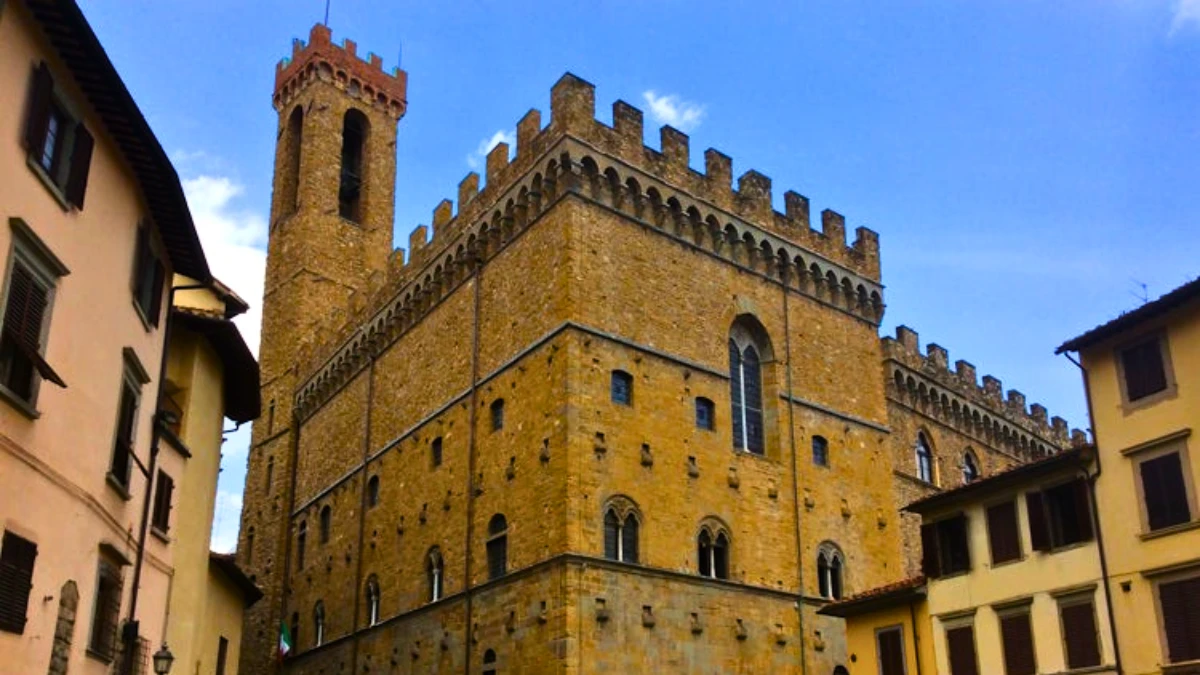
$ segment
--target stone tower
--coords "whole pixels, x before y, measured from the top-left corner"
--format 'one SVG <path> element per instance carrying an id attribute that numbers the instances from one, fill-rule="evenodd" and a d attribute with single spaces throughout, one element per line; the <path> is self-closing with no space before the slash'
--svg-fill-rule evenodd
<path id="1" fill-rule="evenodd" d="M 283 592 L 287 517 L 292 505 L 290 478 L 293 464 L 293 394 L 296 384 L 295 364 L 316 339 L 316 325 L 332 307 L 343 306 L 349 293 L 364 291 L 371 276 L 385 271 L 392 250 L 396 125 L 406 110 L 406 73 L 398 68 L 385 73 L 379 56 L 358 57 L 354 41 L 333 44 L 328 26 L 314 25 L 308 43 L 294 40 L 292 56 L 278 63 L 272 102 L 279 116 L 273 184 L 260 357 L 265 414 L 254 425 L 249 456 L 238 560 L 266 592 L 266 599 L 249 611 L 243 643 L 243 672 L 269 672 L 279 636 L 281 596 Z"/>

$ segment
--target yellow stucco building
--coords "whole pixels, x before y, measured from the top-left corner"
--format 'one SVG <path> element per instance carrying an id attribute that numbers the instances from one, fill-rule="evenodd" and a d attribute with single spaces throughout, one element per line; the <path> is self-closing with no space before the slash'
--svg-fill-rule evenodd
<path id="1" fill-rule="evenodd" d="M 1058 351 L 1079 354 L 1098 451 L 1098 475 L 1096 486 L 1121 661 L 1125 674 L 1200 672 L 1200 509 L 1197 505 L 1196 487 L 1200 482 L 1200 460 L 1195 453 L 1191 430 L 1200 420 L 1200 382 L 1200 281 L 1194 281 L 1063 344 Z"/>

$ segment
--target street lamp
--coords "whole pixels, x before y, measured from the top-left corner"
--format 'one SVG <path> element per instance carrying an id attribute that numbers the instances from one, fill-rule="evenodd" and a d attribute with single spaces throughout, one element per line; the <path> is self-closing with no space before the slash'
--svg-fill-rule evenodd
<path id="1" fill-rule="evenodd" d="M 158 675 L 167 675 L 170 671 L 175 658 L 164 641 L 160 649 L 152 656 L 154 672 Z"/>

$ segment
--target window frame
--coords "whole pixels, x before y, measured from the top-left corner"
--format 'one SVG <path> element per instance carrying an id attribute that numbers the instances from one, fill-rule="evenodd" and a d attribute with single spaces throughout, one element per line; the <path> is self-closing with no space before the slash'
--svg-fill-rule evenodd
<path id="1" fill-rule="evenodd" d="M 378 473 L 369 476 L 366 486 L 366 503 L 367 509 L 373 509 L 379 505 L 380 501 L 380 486 L 381 480 Z"/>
<path id="2" fill-rule="evenodd" d="M 136 313 L 147 332 L 159 327 L 165 305 L 164 292 L 170 283 L 169 271 L 165 262 L 166 256 L 161 254 L 160 247 L 154 235 L 154 227 L 147 219 L 138 223 L 135 234 L 134 258 L 131 273 L 131 288 L 132 303 Z M 148 306 L 142 306 L 144 292 Z M 149 284 L 149 289 L 145 289 L 142 284 Z"/>
<path id="3" fill-rule="evenodd" d="M 1105 656 L 1104 651 L 1104 644 L 1100 633 L 1101 629 L 1097 612 L 1094 587 L 1083 591 L 1055 597 L 1060 634 L 1060 639 L 1065 669 L 1070 670 L 1098 667 L 1104 665 Z M 1070 654 L 1066 626 L 1063 615 L 1064 609 L 1085 605 L 1091 608 L 1092 625 L 1096 647 L 1097 663 L 1075 666 L 1070 665 Z"/>
<path id="4" fill-rule="evenodd" d="M 898 633 L 900 638 L 901 673 L 898 675 L 907 675 L 907 650 L 904 627 L 903 623 L 874 628 L 874 638 L 875 652 L 878 674 L 881 675 L 891 675 L 885 671 L 885 665 L 882 656 L 882 652 L 879 639 L 882 634 L 889 633 Z"/>
<path id="5" fill-rule="evenodd" d="M 1200 521 L 1200 513 L 1197 509 L 1196 493 L 1192 475 L 1190 455 L 1187 440 L 1191 433 L 1170 434 L 1163 439 L 1122 451 L 1131 462 L 1135 493 L 1138 499 L 1139 519 L 1142 538 L 1159 536 L 1190 528 Z M 1178 454 L 1189 516 L 1187 521 L 1151 530 L 1149 509 L 1146 500 L 1144 482 L 1142 476 L 1142 463 L 1162 458 L 1171 454 Z"/>
<path id="6" fill-rule="evenodd" d="M 366 584 L 365 592 L 367 599 L 368 627 L 373 627 L 379 624 L 381 619 L 381 589 L 377 575 L 372 574 L 368 578 Z"/>
<path id="7" fill-rule="evenodd" d="M 22 131 L 22 147 L 25 152 L 26 164 L 62 209 L 69 212 L 72 207 L 83 210 L 95 141 L 84 120 L 85 115 L 59 83 L 44 60 L 34 66 L 25 104 L 25 118 Z M 63 128 L 56 135 L 57 141 L 49 169 L 44 165 L 43 160 L 49 135 L 49 121 L 57 112 Z M 37 131 L 41 138 L 33 138 L 35 125 L 45 126 Z M 39 104 L 45 106 L 44 110 L 39 110 Z"/>
<path id="8" fill-rule="evenodd" d="M 1033 622 L 1032 605 L 1032 597 L 1016 603 L 1009 603 L 1002 607 L 993 607 L 1000 636 L 1001 654 L 1005 675 L 1023 675 L 1008 673 L 1009 653 L 1004 631 L 1004 620 L 1018 616 L 1025 616 L 1029 626 L 1029 643 L 1033 664 L 1033 672 L 1025 675 L 1037 675 L 1038 671 L 1037 662 L 1037 640 Z"/>
<path id="9" fill-rule="evenodd" d="M 610 402 L 620 406 L 633 407 L 634 395 L 634 378 L 632 374 L 626 371 L 619 369 L 613 369 L 610 375 Z"/>
<path id="10" fill-rule="evenodd" d="M 922 556 L 922 572 L 931 579 L 942 579 L 967 574 L 973 569 L 974 561 L 971 549 L 971 519 L 964 510 L 921 524 Z M 948 570 L 949 547 L 943 545 L 949 536 L 943 533 L 948 524 L 960 520 L 963 524 L 963 533 L 966 567 L 961 569 Z M 932 554 L 936 558 L 937 570 L 931 570 L 927 564 L 930 554 L 927 538 L 932 538 L 936 550 Z M 931 533 L 931 537 L 927 537 L 927 533 Z"/>
<path id="11" fill-rule="evenodd" d="M 444 441 L 442 436 L 436 436 L 430 443 L 430 450 L 431 468 L 436 469 L 441 466 L 444 460 Z"/>
<path id="12" fill-rule="evenodd" d="M 1022 561 L 1026 558 L 1025 547 L 1026 543 L 1022 536 L 1022 532 L 1019 499 L 1019 495 L 1013 495 L 1008 498 L 984 504 L 983 511 L 984 523 L 987 533 L 989 560 L 992 568 Z M 991 514 L 993 509 L 1006 506 L 1012 507 L 1012 520 L 1016 542 L 1016 556 L 1002 560 L 996 560 L 996 551 L 992 535 L 993 530 Z"/>
<path id="13" fill-rule="evenodd" d="M 697 575 L 705 579 L 726 581 L 730 580 L 733 567 L 732 560 L 732 538 L 729 533 L 729 529 L 722 523 L 713 519 L 706 519 L 698 529 L 693 539 L 696 543 L 697 557 Z M 717 555 L 718 543 L 724 539 L 723 556 L 724 575 L 718 573 L 718 559 Z M 708 574 L 704 573 L 704 545 L 702 537 L 708 537 L 707 551 Z"/>
<path id="14" fill-rule="evenodd" d="M 144 395 L 143 388 L 151 379 L 131 348 L 125 347 L 123 351 L 123 368 L 120 388 L 117 398 L 116 422 L 111 443 L 112 453 L 106 479 L 108 484 L 126 500 L 131 498 L 130 492 L 132 472 L 138 441 L 139 421 Z M 123 475 L 116 474 L 118 469 L 117 454 L 120 450 L 124 397 L 128 391 L 133 397 L 133 409 L 131 415 L 127 452 L 131 455 L 125 459 Z"/>
<path id="15" fill-rule="evenodd" d="M 485 545 L 485 557 L 487 564 L 488 582 L 507 576 L 510 572 L 508 562 L 508 536 L 511 529 L 506 517 L 500 513 L 496 513 L 489 520 Z"/>
<path id="16" fill-rule="evenodd" d="M 314 647 L 320 647 L 325 643 L 326 615 L 323 600 L 318 600 L 315 604 L 313 609 L 314 627 Z"/>
<path id="17" fill-rule="evenodd" d="M 697 396 L 694 400 L 695 426 L 698 429 L 711 432 L 716 431 L 715 408 L 715 403 L 712 399 L 702 396 Z M 702 419 L 705 414 L 707 419 Z M 704 410 L 703 416 L 702 409 Z"/>
<path id="18" fill-rule="evenodd" d="M 966 449 L 963 453 L 961 472 L 964 485 L 980 480 L 983 476 L 978 458 L 972 450 Z"/>
<path id="19" fill-rule="evenodd" d="M 818 545 L 817 556 L 818 594 L 823 598 L 830 601 L 837 601 L 845 598 L 845 571 L 846 567 L 845 556 L 841 549 L 834 542 L 826 541 Z"/>
<path id="20" fill-rule="evenodd" d="M 1048 553 L 1055 552 L 1089 544 L 1096 539 L 1093 514 L 1095 507 L 1091 492 L 1083 478 L 1073 476 L 1046 484 L 1025 493 L 1027 516 L 1029 523 L 1031 549 Z M 1054 509 L 1048 496 L 1052 492 L 1077 484 L 1081 486 L 1073 489 L 1083 493 L 1086 502 L 1083 517 L 1079 522 L 1086 527 L 1086 535 L 1081 530 L 1080 539 L 1068 542 L 1061 535 L 1062 526 L 1060 512 Z M 1048 547 L 1043 549 L 1035 547 L 1037 538 L 1034 534 L 1034 518 L 1039 515 L 1045 531 Z M 1041 509 L 1040 514 L 1035 514 L 1032 508 L 1031 495 L 1036 495 Z M 1078 507 L 1078 501 L 1073 503 Z"/>
<path id="21" fill-rule="evenodd" d="M 0 623 L 0 632 L 6 632 L 22 636 L 28 621 L 28 613 L 29 600 L 32 593 L 38 547 L 36 542 L 16 532 L 5 529 L 0 540 L 0 575 L 17 574 L 6 586 L 22 581 L 21 577 L 28 577 L 23 582 L 24 601 L 13 605 L 13 624 Z M 10 559 L 23 554 L 28 557 L 28 570 L 18 567 L 16 563 L 23 562 L 20 558 L 15 562 Z M 19 605 L 21 617 L 19 621 L 14 618 Z M 19 600 L 18 596 L 12 599 Z"/>
<path id="22" fill-rule="evenodd" d="M 54 306 L 60 281 L 71 272 L 30 227 L 20 217 L 10 217 L 9 222 L 12 232 L 8 261 L 5 270 L 3 296 L 0 300 L 0 331 L 2 331 L 7 315 L 8 303 L 14 269 L 18 264 L 24 267 L 34 282 L 45 288 L 45 305 L 38 335 L 38 356 L 45 360 Z M 31 364 L 30 394 L 28 398 L 22 396 L 7 385 L 8 376 L 0 379 L 0 396 L 23 414 L 35 420 L 40 416 L 37 405 L 41 384 L 45 377 L 36 364 Z M 50 379 L 54 384 L 62 383 L 61 378 L 50 370 L 59 380 Z"/>
<path id="23" fill-rule="evenodd" d="M 96 585 L 93 594 L 93 605 L 86 647 L 86 654 L 105 663 L 111 663 L 118 654 L 119 640 L 120 616 L 124 593 L 124 576 L 120 562 L 109 559 L 102 554 L 97 564 Z M 116 603 L 115 612 L 111 602 L 105 607 L 101 606 L 101 585 L 106 581 L 115 586 Z M 97 630 L 111 631 L 108 644 L 98 642 L 101 638 Z M 101 623 L 100 611 L 112 612 L 106 620 L 113 625 L 109 626 Z"/>
<path id="24" fill-rule="evenodd" d="M 818 434 L 811 437 L 812 462 L 816 466 L 829 469 L 831 465 L 829 453 L 829 443 L 827 438 Z M 818 459 L 818 444 L 821 448 L 820 460 Z"/>
<path id="25" fill-rule="evenodd" d="M 967 675 L 954 672 L 952 654 L 950 646 L 950 633 L 957 630 L 967 629 L 971 631 L 972 647 L 972 653 L 974 660 L 973 670 L 975 675 L 980 675 L 980 668 L 978 638 L 973 613 L 972 615 L 951 620 L 943 621 L 943 637 L 946 647 L 947 664 L 950 675 Z"/>
<path id="26" fill-rule="evenodd" d="M 489 405 L 490 417 L 490 428 L 493 433 L 503 430 L 505 421 L 505 400 L 502 398 L 497 398 Z"/>
<path id="27" fill-rule="evenodd" d="M 938 486 L 938 474 L 936 462 L 936 455 L 928 434 L 923 430 L 918 432 L 913 451 L 916 469 L 915 476 L 917 480 L 928 485 Z M 924 474 L 923 467 L 928 467 L 928 478 Z"/>
<path id="28" fill-rule="evenodd" d="M 318 527 L 319 531 L 318 536 L 319 544 L 324 545 L 329 543 L 332 538 L 332 510 L 330 504 L 326 504 L 318 510 Z"/>
<path id="29" fill-rule="evenodd" d="M 1166 623 L 1162 608 L 1161 597 L 1161 585 L 1184 581 L 1195 580 L 1200 584 L 1200 566 L 1193 566 L 1185 569 L 1176 570 L 1156 576 L 1150 579 L 1155 610 L 1155 623 L 1158 634 L 1161 658 L 1160 662 L 1164 668 L 1164 672 L 1169 672 L 1169 668 L 1182 664 L 1194 664 L 1197 660 L 1172 661 L 1166 627 Z"/>
<path id="30" fill-rule="evenodd" d="M 445 578 L 445 568 L 444 559 L 438 547 L 433 546 L 426 555 L 426 582 L 428 586 L 428 603 L 436 603 L 444 598 Z"/>
<path id="31" fill-rule="evenodd" d="M 1141 333 L 1114 346 L 1112 350 L 1112 357 L 1115 363 L 1122 410 L 1125 415 L 1153 405 L 1162 401 L 1175 398 L 1179 392 L 1175 376 L 1167 331 L 1164 326 Z M 1129 398 L 1123 353 L 1150 340 L 1157 340 L 1166 386 L 1161 390 L 1133 400 Z"/>
<path id="32" fill-rule="evenodd" d="M 154 484 L 154 493 L 152 501 L 151 528 L 152 533 L 156 534 L 159 538 L 166 539 L 170 530 L 170 517 L 173 509 L 171 502 L 175 487 L 175 480 L 163 469 L 159 467 Z"/>

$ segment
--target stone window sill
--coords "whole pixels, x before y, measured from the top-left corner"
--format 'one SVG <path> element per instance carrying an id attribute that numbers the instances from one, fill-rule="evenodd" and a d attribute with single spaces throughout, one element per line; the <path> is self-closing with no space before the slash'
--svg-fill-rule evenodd
<path id="1" fill-rule="evenodd" d="M 150 529 L 151 534 L 165 544 L 171 544 L 171 539 L 167 533 L 167 532 L 161 529 L 157 525 L 152 525 Z"/>
<path id="2" fill-rule="evenodd" d="M 67 200 L 61 189 L 38 162 L 30 155 L 26 155 L 27 165 L 65 213 L 70 211 L 70 204 Z"/>
<path id="3" fill-rule="evenodd" d="M 33 402 L 26 400 L 19 396 L 3 385 L 0 385 L 0 399 L 2 399 L 23 415 L 27 417 L 31 420 L 37 420 L 40 416 L 40 412 L 34 407 Z"/>
<path id="4" fill-rule="evenodd" d="M 130 501 L 132 498 L 127 485 L 122 482 L 110 471 L 106 475 L 106 481 L 110 488 L 119 494 L 124 501 Z"/>
<path id="5" fill-rule="evenodd" d="M 1194 520 L 1187 522 L 1155 530 L 1141 533 L 1137 536 L 1143 541 L 1151 540 L 1172 535 L 1177 533 L 1194 530 L 1200 527 L 1200 520 Z"/>

